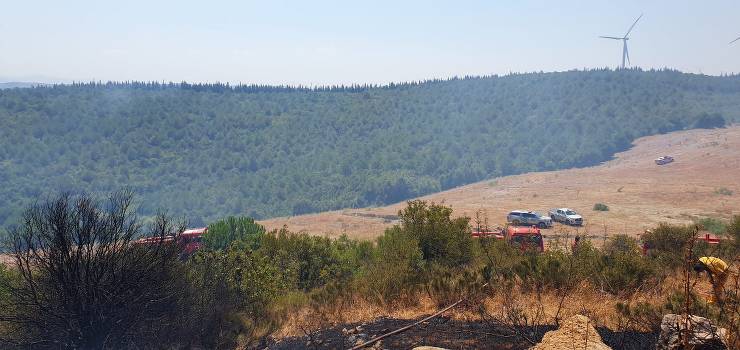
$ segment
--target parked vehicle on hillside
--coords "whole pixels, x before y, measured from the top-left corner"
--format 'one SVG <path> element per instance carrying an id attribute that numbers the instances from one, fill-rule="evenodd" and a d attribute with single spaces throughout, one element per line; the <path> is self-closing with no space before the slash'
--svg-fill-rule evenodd
<path id="1" fill-rule="evenodd" d="M 702 242 L 708 245 L 717 245 L 722 242 L 722 238 L 709 232 L 704 231 L 699 233 L 694 239 L 695 243 L 700 243 Z M 652 251 L 656 248 L 652 246 L 641 237 L 640 239 L 643 255 L 648 256 L 653 256 Z M 651 233 L 651 230 L 646 230 L 645 234 Z"/>
<path id="2" fill-rule="evenodd" d="M 515 210 L 510 212 L 507 216 L 507 222 L 511 224 L 516 226 L 521 225 L 532 225 L 536 226 L 540 228 L 547 228 L 552 227 L 552 219 L 548 216 L 544 216 L 531 211 Z"/>
<path id="3" fill-rule="evenodd" d="M 142 238 L 132 242 L 135 244 L 149 246 L 153 246 L 157 244 L 166 244 L 175 243 L 179 245 L 181 250 L 180 257 L 184 260 L 203 247 L 202 237 L 208 230 L 207 226 L 203 228 L 189 229 L 176 236 L 167 236 L 163 238 L 159 237 L 152 237 Z"/>
<path id="4" fill-rule="evenodd" d="M 493 230 L 480 228 L 474 229 L 471 234 L 473 238 L 491 238 L 505 240 L 507 243 L 524 251 L 544 252 L 544 244 L 543 237 L 539 228 L 535 226 L 515 226 L 507 225 L 506 227 L 494 229 Z"/>
<path id="5" fill-rule="evenodd" d="M 568 208 L 557 208 L 549 211 L 549 215 L 553 221 L 560 222 L 565 224 L 579 226 L 583 224 L 583 220 L 582 216 L 577 213 L 573 210 Z"/>
<path id="6" fill-rule="evenodd" d="M 657 165 L 663 165 L 671 163 L 674 161 L 674 158 L 666 155 L 667 156 L 662 156 L 654 160 Z"/>
<path id="7" fill-rule="evenodd" d="M 506 229 L 506 237 L 511 245 L 519 248 L 523 251 L 529 251 L 544 252 L 544 244 L 543 237 L 539 228 L 535 226 L 523 227 L 508 226 Z"/>
<path id="8" fill-rule="evenodd" d="M 492 229 L 477 228 L 473 228 L 471 235 L 474 238 L 488 238 L 505 239 L 505 233 L 503 229 L 499 228 L 491 230 Z"/>

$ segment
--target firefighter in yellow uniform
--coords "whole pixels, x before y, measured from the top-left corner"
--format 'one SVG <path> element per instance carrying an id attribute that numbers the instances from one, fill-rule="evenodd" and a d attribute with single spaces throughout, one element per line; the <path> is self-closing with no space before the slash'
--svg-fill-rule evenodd
<path id="1" fill-rule="evenodd" d="M 708 300 L 709 303 L 720 303 L 722 302 L 724 287 L 728 277 L 728 265 L 721 259 L 714 257 L 701 257 L 698 263 L 694 266 L 694 270 L 699 273 L 704 272 L 708 273 L 713 290 L 713 293 Z"/>

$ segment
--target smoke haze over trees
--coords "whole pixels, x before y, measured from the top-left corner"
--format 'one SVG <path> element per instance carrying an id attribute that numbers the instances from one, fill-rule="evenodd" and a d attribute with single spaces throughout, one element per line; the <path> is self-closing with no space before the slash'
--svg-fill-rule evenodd
<path id="1" fill-rule="evenodd" d="M 0 98 L 0 228 L 18 219 L 23 208 L 44 195 L 58 191 L 106 193 L 128 186 L 143 198 L 142 214 L 153 215 L 156 208 L 168 208 L 171 215 L 187 215 L 195 226 L 229 215 L 246 215 L 258 218 L 308 213 L 332 209 L 386 204 L 496 176 L 596 164 L 625 149 L 638 137 L 696 127 L 715 127 L 740 120 L 740 76 L 713 77 L 669 71 L 595 70 L 466 78 L 391 85 L 312 88 L 277 86 L 232 86 L 217 84 L 112 83 L 0 90 Z"/>

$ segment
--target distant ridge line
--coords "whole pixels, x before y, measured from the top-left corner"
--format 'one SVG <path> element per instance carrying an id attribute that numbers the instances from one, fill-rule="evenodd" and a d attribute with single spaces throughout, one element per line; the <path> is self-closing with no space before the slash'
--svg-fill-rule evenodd
<path id="1" fill-rule="evenodd" d="M 350 93 L 365 92 L 371 90 L 389 90 L 410 88 L 427 85 L 457 81 L 491 79 L 531 75 L 542 75 L 563 74 L 579 72 L 617 71 L 610 68 L 599 68 L 597 69 L 589 69 L 546 72 L 541 71 L 533 72 L 511 72 L 504 75 L 495 74 L 487 75 L 474 75 L 454 76 L 446 78 L 435 78 L 415 81 L 399 82 L 392 82 L 385 84 L 344 84 L 308 86 L 300 84 L 296 85 L 284 84 L 237 84 L 214 82 L 216 83 L 190 83 L 186 81 L 179 82 L 137 81 L 133 80 L 127 81 L 77 81 L 70 83 L 58 83 L 52 84 L 38 83 L 32 88 L 66 88 L 70 87 L 85 88 L 105 88 L 151 90 L 178 89 L 208 92 L 223 92 L 230 91 L 244 93 L 297 92 L 339 92 Z M 694 75 L 694 73 L 685 73 L 675 69 L 666 68 L 645 70 L 635 66 L 635 68 L 619 69 L 620 72 L 668 72 Z M 724 74 L 716 77 L 740 77 L 740 74 Z"/>

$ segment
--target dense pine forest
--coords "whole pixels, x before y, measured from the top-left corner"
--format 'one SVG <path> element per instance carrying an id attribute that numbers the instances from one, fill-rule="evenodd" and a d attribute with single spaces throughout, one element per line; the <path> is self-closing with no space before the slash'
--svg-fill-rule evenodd
<path id="1" fill-rule="evenodd" d="M 38 198 L 62 191 L 104 193 L 127 187 L 141 196 L 141 214 L 151 215 L 161 208 L 176 216 L 186 215 L 194 226 L 228 215 L 245 215 L 260 218 L 390 203 L 492 177 L 526 172 L 592 165 L 609 159 L 614 153 L 626 149 L 638 137 L 690 128 L 715 127 L 740 121 L 740 76 L 713 77 L 672 71 L 594 70 L 556 73 L 515 74 L 504 76 L 471 77 L 381 86 L 345 86 L 316 88 L 277 86 L 231 86 L 218 84 L 92 83 L 0 90 L 0 227 L 16 223 L 23 208 Z"/>

